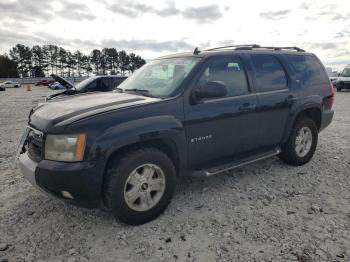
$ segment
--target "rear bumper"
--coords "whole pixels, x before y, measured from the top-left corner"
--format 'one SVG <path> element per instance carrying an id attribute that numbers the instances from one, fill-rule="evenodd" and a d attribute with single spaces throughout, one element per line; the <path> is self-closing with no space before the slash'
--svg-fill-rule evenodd
<path id="1" fill-rule="evenodd" d="M 96 207 L 101 205 L 102 195 L 102 187 L 104 166 L 103 162 L 89 162 L 69 163 L 43 160 L 38 163 L 35 162 L 28 157 L 27 152 L 19 156 L 19 166 L 25 178 L 34 186 L 44 192 L 73 204 L 89 207 Z M 73 199 L 65 197 L 62 193 L 64 191 L 69 192 Z"/>
<path id="2" fill-rule="evenodd" d="M 322 120 L 320 128 L 320 132 L 321 131 L 327 127 L 332 121 L 334 115 L 334 111 L 332 110 L 328 110 L 330 111 L 323 112 L 322 116 Z"/>

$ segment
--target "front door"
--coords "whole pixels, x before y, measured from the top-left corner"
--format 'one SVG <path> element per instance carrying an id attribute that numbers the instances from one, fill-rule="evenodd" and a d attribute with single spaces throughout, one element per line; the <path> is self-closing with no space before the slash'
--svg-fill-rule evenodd
<path id="1" fill-rule="evenodd" d="M 255 110 L 257 103 L 256 95 L 250 89 L 242 60 L 238 55 L 233 55 L 229 56 L 221 56 L 210 58 L 202 68 L 198 81 L 194 86 L 193 90 L 209 81 L 222 81 L 226 86 L 228 91 L 226 97 L 218 98 L 204 99 L 193 104 L 185 100 L 185 126 L 189 156 L 189 163 L 192 168 L 203 164 L 208 164 L 208 161 L 219 159 L 225 157 L 238 155 L 251 150 L 255 148 L 257 144 L 257 133 L 256 124 L 257 118 Z"/>

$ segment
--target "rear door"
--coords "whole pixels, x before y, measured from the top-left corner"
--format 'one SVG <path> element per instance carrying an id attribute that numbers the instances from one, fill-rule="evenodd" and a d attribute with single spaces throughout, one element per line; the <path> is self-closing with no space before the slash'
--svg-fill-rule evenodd
<path id="1" fill-rule="evenodd" d="M 291 92 L 291 81 L 286 69 L 281 58 L 279 55 L 265 54 L 247 54 L 252 70 L 252 77 L 256 90 L 258 102 L 257 112 L 258 116 L 258 121 L 256 125 L 259 131 L 259 147 L 270 147 L 279 145 L 281 141 L 288 116 L 292 106 L 296 101 L 296 95 Z"/>

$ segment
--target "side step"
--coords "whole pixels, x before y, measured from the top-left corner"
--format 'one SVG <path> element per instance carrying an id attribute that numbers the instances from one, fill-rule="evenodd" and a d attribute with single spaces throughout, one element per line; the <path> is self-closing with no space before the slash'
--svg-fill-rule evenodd
<path id="1" fill-rule="evenodd" d="M 278 155 L 281 151 L 280 147 L 276 149 L 244 158 L 236 160 L 233 161 L 222 165 L 217 166 L 204 170 L 196 170 L 190 173 L 189 175 L 195 177 L 206 177 L 214 175 L 234 169 L 251 163 Z"/>

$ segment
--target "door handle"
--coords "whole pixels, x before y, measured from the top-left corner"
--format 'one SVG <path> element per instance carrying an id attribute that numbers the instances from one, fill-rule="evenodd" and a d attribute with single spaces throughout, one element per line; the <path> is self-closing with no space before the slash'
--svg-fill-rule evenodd
<path id="1" fill-rule="evenodd" d="M 247 103 L 243 103 L 245 104 L 242 104 L 239 108 L 240 111 L 245 112 L 252 111 L 256 109 L 256 105 Z"/>

